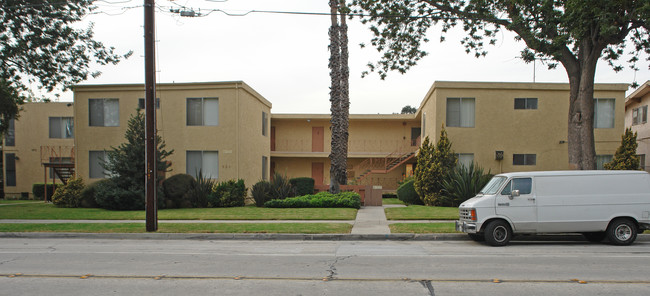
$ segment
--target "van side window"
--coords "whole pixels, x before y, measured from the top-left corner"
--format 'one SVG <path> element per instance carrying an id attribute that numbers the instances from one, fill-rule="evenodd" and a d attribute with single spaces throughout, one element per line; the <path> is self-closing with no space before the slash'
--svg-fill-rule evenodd
<path id="1" fill-rule="evenodd" d="M 521 195 L 530 194 L 532 191 L 532 179 L 530 178 L 517 178 L 511 180 L 502 191 L 500 195 L 510 195 L 513 189 L 514 190 L 519 190 Z"/>

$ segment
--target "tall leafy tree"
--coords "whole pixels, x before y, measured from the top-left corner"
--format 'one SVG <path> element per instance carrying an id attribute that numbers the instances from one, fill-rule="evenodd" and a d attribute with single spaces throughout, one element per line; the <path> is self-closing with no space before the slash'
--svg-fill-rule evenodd
<path id="1" fill-rule="evenodd" d="M 379 61 L 370 65 L 370 70 L 377 71 L 383 79 L 391 69 L 404 73 L 427 55 L 422 43 L 428 42 L 427 31 L 436 24 L 441 24 L 443 35 L 457 25 L 461 25 L 467 36 L 461 41 L 467 52 L 479 57 L 487 55 L 486 44 L 494 45 L 502 30 L 514 31 L 517 40 L 523 41 L 527 47 L 520 54 L 527 63 L 537 59 L 547 62 L 549 69 L 561 64 L 569 77 L 570 91 L 568 121 L 568 139 L 569 167 L 573 169 L 595 169 L 595 151 L 593 127 L 594 113 L 593 95 L 596 66 L 601 57 L 618 71 L 623 67 L 617 62 L 625 53 L 626 46 L 631 46 L 629 62 L 632 69 L 637 69 L 637 63 L 643 54 L 650 58 L 650 1 L 646 0 L 495 0 L 491 1 L 477 0 L 374 0 L 351 0 L 356 13 L 363 13 L 362 22 L 369 24 L 374 36 L 370 43 L 382 53 Z"/>
<path id="2" fill-rule="evenodd" d="M 132 54 L 119 55 L 114 52 L 114 48 L 108 47 L 93 39 L 92 25 L 85 29 L 78 29 L 73 26 L 93 10 L 93 0 L 52 1 L 48 0 L 3 0 L 0 4 L 0 133 L 6 132 L 8 120 L 17 117 L 21 104 L 27 100 L 36 99 L 28 86 L 36 85 L 42 89 L 52 93 L 58 86 L 66 89 L 72 85 L 101 73 L 88 70 L 92 62 L 102 65 L 116 63 Z"/>
<path id="3" fill-rule="evenodd" d="M 443 195 L 443 181 L 456 165 L 457 161 L 457 157 L 447 136 L 446 130 L 443 125 L 438 141 L 435 146 L 429 143 L 428 137 L 426 137 L 420 148 L 417 158 L 417 163 L 415 171 L 415 181 L 414 186 L 416 191 L 425 205 L 434 206 L 450 206 L 451 204 Z"/>
<path id="4" fill-rule="evenodd" d="M 329 63 L 331 83 L 330 91 L 331 113 L 331 131 L 332 133 L 330 159 L 330 192 L 337 193 L 340 191 L 340 185 L 345 185 L 347 182 L 347 165 L 349 114 L 349 79 L 347 26 L 345 15 L 347 8 L 339 6 L 339 0 L 330 0 L 329 3 L 331 11 L 331 26 L 329 30 L 330 46 L 329 45 L 330 55 Z"/>
<path id="5" fill-rule="evenodd" d="M 637 140 L 637 132 L 632 132 L 631 128 L 626 128 L 625 132 L 622 136 L 621 145 L 617 150 L 612 160 L 608 163 L 604 164 L 604 168 L 608 170 L 638 170 L 640 167 L 640 162 L 639 158 L 636 153 L 638 145 Z"/>

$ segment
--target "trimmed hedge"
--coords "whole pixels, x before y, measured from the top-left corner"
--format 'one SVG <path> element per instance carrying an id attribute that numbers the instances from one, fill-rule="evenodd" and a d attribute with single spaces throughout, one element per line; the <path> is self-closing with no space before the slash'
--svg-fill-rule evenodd
<path id="1" fill-rule="evenodd" d="M 398 199 L 409 205 L 423 205 L 423 203 L 419 196 L 415 190 L 414 185 L 415 180 L 409 180 L 398 187 L 397 191 L 397 195 Z"/>
<path id="2" fill-rule="evenodd" d="M 209 207 L 241 207 L 245 205 L 245 199 L 247 195 L 247 189 L 243 179 L 238 179 L 237 181 L 233 180 L 229 180 L 218 184 L 214 186 L 213 191 L 208 197 L 208 201 Z"/>
<path id="3" fill-rule="evenodd" d="M 34 183 L 32 187 L 32 192 L 34 196 L 34 199 L 43 199 L 44 195 L 44 183 Z M 47 187 L 47 191 L 48 195 L 47 196 L 47 200 L 51 200 L 51 198 L 55 191 L 63 185 L 59 183 L 53 184 L 48 182 Z"/>
<path id="4" fill-rule="evenodd" d="M 277 199 L 268 201 L 263 205 L 268 208 L 342 208 L 352 208 L 359 209 L 361 205 L 361 199 L 359 194 L 354 192 L 344 192 L 337 194 L 332 194 L 328 192 L 320 192 L 316 194 L 284 199 L 281 200 Z"/>
<path id="5" fill-rule="evenodd" d="M 299 177 L 297 178 L 293 178 L 289 180 L 290 183 L 294 190 L 295 197 L 296 196 L 301 196 L 314 194 L 314 189 L 315 181 L 313 178 L 307 177 Z"/>

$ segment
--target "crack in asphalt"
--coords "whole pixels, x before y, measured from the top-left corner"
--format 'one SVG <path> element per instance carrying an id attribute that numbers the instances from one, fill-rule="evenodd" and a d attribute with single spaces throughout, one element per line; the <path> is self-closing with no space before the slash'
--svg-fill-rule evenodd
<path id="1" fill-rule="evenodd" d="M 337 270 L 335 266 L 339 261 L 344 261 L 342 260 L 348 259 L 355 256 L 345 256 L 343 257 L 336 257 L 336 259 L 330 265 L 328 270 L 326 271 L 329 273 L 328 276 L 325 277 L 325 279 L 330 280 L 334 279 L 334 278 L 337 274 Z"/>
<path id="2" fill-rule="evenodd" d="M 421 285 L 428 289 L 429 293 L 430 296 L 435 296 L 435 293 L 434 288 L 432 284 L 431 280 L 422 280 L 420 281 L 419 281 Z"/>

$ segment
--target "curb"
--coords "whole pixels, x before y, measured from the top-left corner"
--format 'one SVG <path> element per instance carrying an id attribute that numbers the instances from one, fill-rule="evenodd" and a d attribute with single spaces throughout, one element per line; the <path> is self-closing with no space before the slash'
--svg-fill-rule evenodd
<path id="1" fill-rule="evenodd" d="M 216 233 L 211 234 L 183 233 L 55 233 L 33 232 L 5 232 L 0 234 L 0 238 L 22 238 L 45 239 L 103 239 L 176 240 L 276 240 L 299 241 L 380 241 L 384 240 L 395 241 L 466 241 L 470 240 L 466 234 L 462 233 L 438 234 L 282 234 L 256 233 L 238 234 Z M 576 241 L 583 242 L 585 241 L 581 235 L 577 234 L 567 234 L 565 235 L 524 235 L 513 238 L 513 241 Z M 650 234 L 639 234 L 636 240 L 645 242 L 650 241 Z"/>

